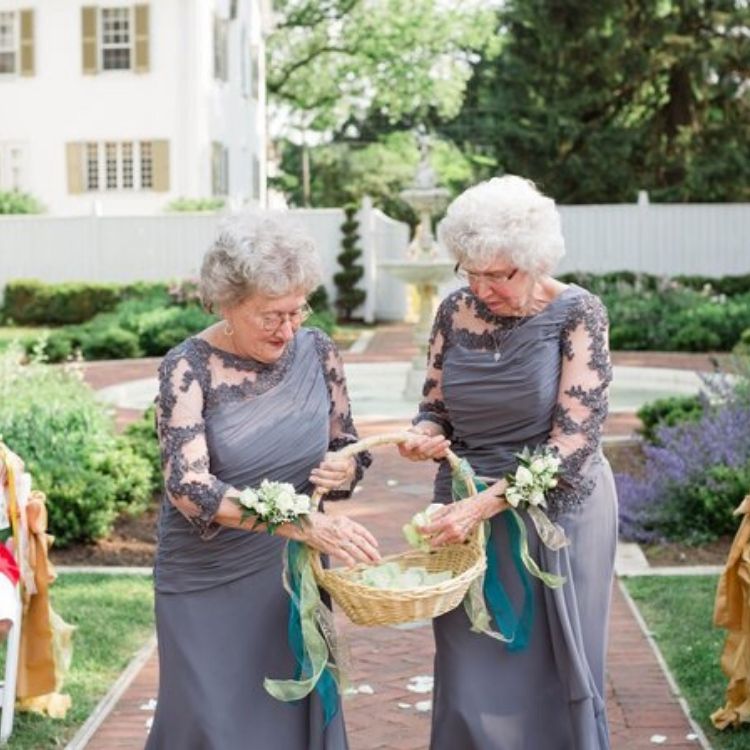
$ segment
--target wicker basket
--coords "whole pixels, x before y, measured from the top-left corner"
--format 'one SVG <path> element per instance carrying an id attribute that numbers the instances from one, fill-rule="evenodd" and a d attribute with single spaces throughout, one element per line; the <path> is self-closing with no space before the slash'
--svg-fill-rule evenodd
<path id="1" fill-rule="evenodd" d="M 429 551 L 410 550 L 383 558 L 383 562 L 395 561 L 403 568 L 421 566 L 431 573 L 449 570 L 454 574 L 451 579 L 438 584 L 412 589 L 385 589 L 368 586 L 358 580 L 360 574 L 368 565 L 360 564 L 347 568 L 324 569 L 318 553 L 311 554 L 312 568 L 318 584 L 328 592 L 354 624 L 369 626 L 398 624 L 436 617 L 457 607 L 463 599 L 471 583 L 484 572 L 486 565 L 482 524 L 480 524 L 469 539 L 462 544 L 449 545 Z M 337 453 L 341 456 L 351 456 L 379 445 L 392 444 L 396 445 L 414 437 L 406 432 L 374 436 L 348 446 Z M 447 458 L 454 472 L 459 471 L 460 460 L 448 450 Z M 476 489 L 471 477 L 464 477 L 473 495 Z M 317 503 L 323 493 L 316 492 L 312 500 Z"/>

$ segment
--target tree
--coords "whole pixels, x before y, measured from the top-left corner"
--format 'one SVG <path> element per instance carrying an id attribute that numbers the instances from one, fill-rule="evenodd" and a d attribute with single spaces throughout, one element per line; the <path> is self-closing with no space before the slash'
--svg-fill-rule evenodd
<path id="1" fill-rule="evenodd" d="M 281 0 L 276 4 L 279 20 L 269 38 L 268 91 L 274 106 L 287 110 L 308 128 L 317 131 L 335 130 L 363 119 L 374 111 L 391 123 L 407 116 L 418 118 L 434 110 L 440 117 L 452 117 L 459 111 L 466 82 L 471 72 L 470 63 L 477 50 L 484 48 L 491 38 L 491 13 L 483 9 L 481 0 L 466 0 L 450 3 L 437 3 L 433 0 Z"/>
<path id="2" fill-rule="evenodd" d="M 487 162 L 479 174 L 510 172 L 530 177 L 562 203 L 633 201 L 639 188 L 648 189 L 657 200 L 747 200 L 750 195 L 750 106 L 747 98 L 750 46 L 747 42 L 748 4 L 740 0 L 607 0 L 585 5 L 574 0 L 508 0 L 497 15 L 498 55 L 486 56 L 475 66 L 461 113 L 441 131 Z"/>
<path id="3" fill-rule="evenodd" d="M 364 195 L 369 195 L 376 206 L 390 216 L 414 225 L 418 220 L 411 208 L 399 198 L 399 192 L 412 183 L 419 160 L 419 153 L 413 132 L 390 132 L 373 143 L 341 141 L 316 147 L 310 150 L 311 174 L 311 205 L 320 207 L 345 205 L 349 203 L 359 204 Z M 473 166 L 451 141 L 433 140 L 431 159 L 441 185 L 446 186 L 456 195 L 473 179 Z M 292 144 L 283 144 L 281 150 L 281 175 L 275 179 L 274 186 L 283 191 L 292 205 L 302 205 L 302 187 L 296 175 L 300 174 L 300 151 Z"/>
<path id="4" fill-rule="evenodd" d="M 357 245 L 359 238 L 359 223 L 356 218 L 357 207 L 349 204 L 345 209 L 346 218 L 341 227 L 343 235 L 342 244 L 343 251 L 336 257 L 343 270 L 334 274 L 334 282 L 337 286 L 338 292 L 335 304 L 340 314 L 341 319 L 347 321 L 351 320 L 353 311 L 366 300 L 366 292 L 356 287 L 364 274 L 364 268 L 357 261 L 361 255 L 361 251 Z"/>

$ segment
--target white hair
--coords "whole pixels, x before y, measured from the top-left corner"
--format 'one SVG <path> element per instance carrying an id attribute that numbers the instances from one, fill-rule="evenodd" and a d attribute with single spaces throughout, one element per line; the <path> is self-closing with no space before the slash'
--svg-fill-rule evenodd
<path id="1" fill-rule="evenodd" d="M 215 240 L 204 256 L 200 274 L 200 291 L 203 304 L 210 310 L 217 311 L 223 307 L 232 307 L 257 293 L 275 297 L 299 291 L 307 296 L 322 282 L 321 262 L 312 239 L 280 213 L 258 212 L 233 216 L 221 223 Z"/>
<path id="2" fill-rule="evenodd" d="M 539 192 L 532 182 L 517 176 L 507 175 L 483 182 L 466 190 L 451 203 L 438 229 L 438 238 L 460 264 L 479 269 L 488 267 L 498 259 L 506 260 L 514 266 L 534 275 L 549 273 L 565 253 L 559 213 L 553 200 Z"/>

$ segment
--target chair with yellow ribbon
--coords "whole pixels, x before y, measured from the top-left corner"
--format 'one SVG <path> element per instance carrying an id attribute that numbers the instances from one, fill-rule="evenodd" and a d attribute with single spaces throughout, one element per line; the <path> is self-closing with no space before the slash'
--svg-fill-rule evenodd
<path id="1" fill-rule="evenodd" d="M 0 441 L 0 461 L 3 467 L 4 483 L 0 482 L 0 503 L 6 512 L 12 533 L 12 548 L 20 573 L 18 592 L 20 607 L 16 621 L 9 634 L 6 661 L 5 685 L 0 722 L 0 741 L 4 741 L 11 734 L 14 708 L 42 713 L 55 718 L 64 718 L 70 705 L 70 696 L 61 694 L 64 677 L 69 668 L 72 651 L 72 626 L 66 624 L 51 608 L 48 588 L 57 576 L 47 554 L 53 538 L 47 534 L 47 515 L 44 493 L 31 490 L 31 480 L 11 457 L 10 451 Z"/>

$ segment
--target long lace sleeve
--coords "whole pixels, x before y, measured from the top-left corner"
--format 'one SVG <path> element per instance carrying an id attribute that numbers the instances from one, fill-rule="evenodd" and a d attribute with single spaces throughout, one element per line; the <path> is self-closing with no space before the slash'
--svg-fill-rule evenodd
<path id="1" fill-rule="evenodd" d="M 346 384 L 342 359 L 334 343 L 322 331 L 314 330 L 315 344 L 320 361 L 329 396 L 329 451 L 336 451 L 359 440 L 358 434 L 352 419 L 351 406 Z M 348 489 L 330 491 L 325 498 L 331 500 L 342 499 L 350 496 L 351 492 L 362 477 L 365 469 L 371 465 L 372 457 L 368 451 L 355 455 L 356 465 L 355 477 Z"/>
<path id="2" fill-rule="evenodd" d="M 166 356 L 159 369 L 159 395 L 157 399 L 157 422 L 166 492 L 169 500 L 196 528 L 202 536 L 208 536 L 213 527 L 212 523 L 222 499 L 232 487 L 210 473 L 210 463 L 206 441 L 203 414 L 203 390 L 198 370 L 190 361 L 190 356 L 178 351 Z"/>
<path id="3" fill-rule="evenodd" d="M 435 423 L 439 426 L 446 437 L 450 437 L 453 430 L 447 412 L 442 391 L 443 360 L 454 313 L 452 301 L 450 297 L 440 305 L 434 321 L 429 340 L 425 382 L 423 387 L 422 398 L 417 415 L 413 420 L 414 424 L 425 421 L 430 421 Z"/>
<path id="4" fill-rule="evenodd" d="M 561 334 L 562 365 L 558 399 L 553 418 L 553 424 L 548 443 L 561 459 L 561 463 L 558 487 L 551 491 L 548 498 L 551 511 L 561 512 L 581 503 L 593 488 L 583 474 L 590 458 L 598 452 L 601 444 L 602 428 L 608 412 L 608 387 L 613 377 L 608 347 L 608 324 L 606 310 L 598 298 L 587 294 L 571 310 Z"/>

